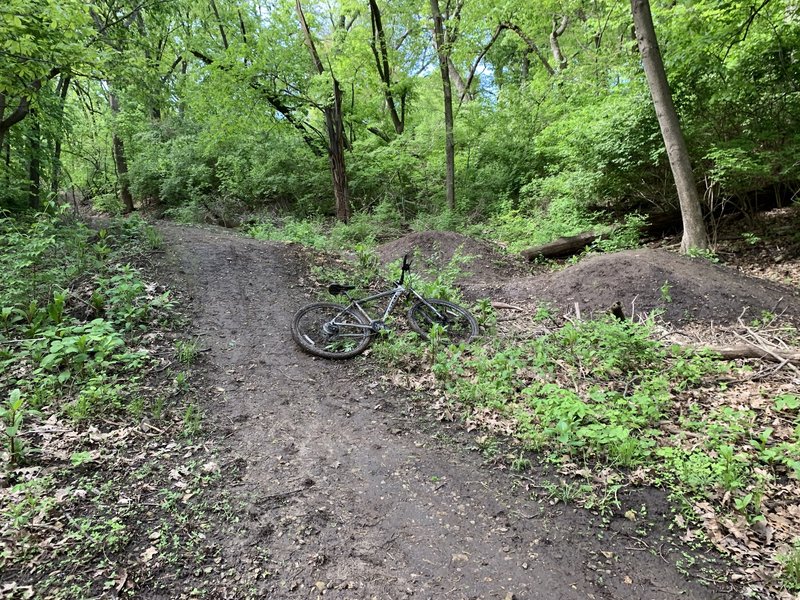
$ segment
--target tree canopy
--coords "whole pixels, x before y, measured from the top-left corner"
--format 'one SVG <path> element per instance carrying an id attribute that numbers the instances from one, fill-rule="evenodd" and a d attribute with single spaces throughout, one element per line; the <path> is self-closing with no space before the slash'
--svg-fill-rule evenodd
<path id="1" fill-rule="evenodd" d="M 221 222 L 235 221 L 237 215 L 271 211 L 306 216 L 371 211 L 380 206 L 408 220 L 424 214 L 503 225 L 524 221 L 552 236 L 571 233 L 596 219 L 619 220 L 625 213 L 676 211 L 678 198 L 645 79 L 629 6 L 608 0 L 525 3 L 517 0 L 357 1 L 177 0 L 169 3 L 128 0 L 12 0 L 0 10 L 0 206 L 15 209 L 38 203 L 44 191 L 74 190 L 111 210 L 129 193 L 128 208 L 154 204 L 187 218 L 203 214 Z M 733 208 L 747 210 L 760 201 L 791 202 L 800 187 L 800 94 L 800 13 L 789 0 L 693 0 L 650 5 L 664 63 L 706 215 Z M 451 125 L 442 108 L 443 81 L 452 91 Z"/>

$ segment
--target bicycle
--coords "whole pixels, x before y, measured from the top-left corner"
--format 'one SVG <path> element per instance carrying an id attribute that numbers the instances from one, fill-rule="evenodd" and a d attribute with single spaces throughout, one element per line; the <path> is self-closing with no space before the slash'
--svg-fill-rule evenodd
<path id="1" fill-rule="evenodd" d="M 447 300 L 425 298 L 405 284 L 406 275 L 410 270 L 411 262 L 406 254 L 403 258 L 400 277 L 392 289 L 355 300 L 349 293 L 356 286 L 333 283 L 327 287 L 330 294 L 335 296 L 344 295 L 350 303 L 346 305 L 326 302 L 310 304 L 302 308 L 294 315 L 291 326 L 292 337 L 301 349 L 315 356 L 332 359 L 345 359 L 359 355 L 367 349 L 381 331 L 389 330 L 386 321 L 402 297 L 407 303 L 416 300 L 407 311 L 407 319 L 412 329 L 424 339 L 429 339 L 437 325 L 436 334 L 454 344 L 471 342 L 479 335 L 479 327 L 474 317 L 464 308 Z M 371 317 L 364 306 L 384 298 L 390 298 L 381 316 L 378 320 Z"/>

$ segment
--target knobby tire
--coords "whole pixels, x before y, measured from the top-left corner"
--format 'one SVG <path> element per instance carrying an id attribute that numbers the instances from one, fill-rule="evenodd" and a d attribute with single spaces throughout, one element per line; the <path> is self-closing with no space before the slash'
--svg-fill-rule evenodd
<path id="1" fill-rule="evenodd" d="M 362 316 L 344 306 L 332 303 L 314 303 L 301 308 L 293 318 L 291 328 L 293 338 L 304 352 L 320 357 L 331 359 L 344 359 L 351 358 L 365 351 L 373 339 L 372 331 L 364 327 L 369 325 Z"/>
<path id="2" fill-rule="evenodd" d="M 430 332 L 434 325 L 438 324 L 444 327 L 446 333 L 445 337 L 452 343 L 457 344 L 471 342 L 479 336 L 479 326 L 472 314 L 464 308 L 454 303 L 448 301 L 435 299 L 425 299 L 414 304 L 408 311 L 408 322 L 412 329 L 424 339 L 428 339 Z M 435 308 L 435 313 L 431 308 Z"/>

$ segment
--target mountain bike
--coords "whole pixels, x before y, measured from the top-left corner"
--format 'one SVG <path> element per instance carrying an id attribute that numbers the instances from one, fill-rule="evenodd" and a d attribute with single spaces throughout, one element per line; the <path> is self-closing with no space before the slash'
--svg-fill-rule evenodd
<path id="1" fill-rule="evenodd" d="M 457 304 L 445 300 L 425 298 L 412 289 L 411 284 L 405 285 L 406 276 L 412 264 L 407 254 L 403 258 L 400 277 L 392 289 L 362 298 L 352 298 L 349 292 L 356 286 L 333 283 L 328 288 L 329 294 L 336 296 L 342 295 L 348 299 L 348 305 L 325 302 L 310 304 L 302 308 L 294 315 L 291 326 L 293 339 L 305 351 L 316 356 L 332 359 L 344 359 L 353 357 L 365 351 L 380 332 L 388 329 L 387 320 L 401 299 L 411 305 L 407 313 L 407 319 L 411 328 L 425 340 L 434 334 L 451 343 L 468 343 L 479 335 L 479 325 L 469 311 Z M 388 301 L 381 317 L 373 318 L 366 309 L 386 297 Z"/>

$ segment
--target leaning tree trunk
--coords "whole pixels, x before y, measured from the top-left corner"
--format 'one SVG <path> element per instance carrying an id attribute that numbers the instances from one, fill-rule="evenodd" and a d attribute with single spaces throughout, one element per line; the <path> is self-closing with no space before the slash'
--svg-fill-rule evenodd
<path id="1" fill-rule="evenodd" d="M 382 83 L 385 101 L 395 130 L 399 136 L 404 132 L 404 120 L 405 116 L 403 108 L 404 100 L 404 95 L 401 94 L 401 112 L 398 113 L 392 88 L 391 68 L 389 64 L 388 47 L 382 21 L 380 10 L 375 0 L 369 0 L 372 26 L 372 34 L 371 47 L 375 60 L 378 73 Z"/>
<path id="2" fill-rule="evenodd" d="M 349 187 L 347 177 L 345 158 L 345 146 L 342 107 L 342 94 L 338 80 L 333 77 L 333 99 L 332 106 L 326 108 L 324 112 L 329 142 L 329 162 L 334 192 L 336 215 L 337 219 L 346 223 L 350 217 Z"/>
<path id="3" fill-rule="evenodd" d="M 440 67 L 444 100 L 446 172 L 446 199 L 447 207 L 452 211 L 455 207 L 455 175 L 454 158 L 455 154 L 454 133 L 454 122 L 452 102 L 452 92 L 450 76 L 448 43 L 446 39 L 443 20 L 439 6 L 438 0 L 430 0 L 433 18 L 435 43 Z"/>
<path id="4" fill-rule="evenodd" d="M 120 189 L 120 194 L 124 208 L 124 213 L 128 214 L 134 211 L 133 199 L 130 190 L 128 179 L 128 169 L 123 142 L 116 130 L 115 124 L 112 139 L 112 150 L 117 172 Z M 119 109 L 119 105 L 117 97 L 112 91 L 109 96 L 110 100 L 110 105 L 114 118 L 118 117 Z"/>
<path id="5" fill-rule="evenodd" d="M 638 45 L 642 58 L 645 73 L 677 189 L 683 222 L 683 235 L 680 252 L 686 252 L 692 248 L 705 249 L 709 246 L 708 236 L 704 225 L 699 196 L 690 161 L 688 151 L 673 102 L 655 32 L 648 0 L 631 0 L 631 4 Z"/>
<path id="6" fill-rule="evenodd" d="M 333 86 L 333 96 L 332 103 L 323 109 L 327 130 L 329 162 L 333 184 L 337 218 L 344 222 L 348 222 L 350 215 L 349 188 L 346 174 L 345 151 L 345 142 L 343 121 L 342 96 L 340 85 L 334 74 L 330 73 Z M 316 72 L 321 75 L 326 71 L 318 53 L 304 14 L 300 0 L 296 0 L 295 7 L 306 45 L 309 51 Z"/>

